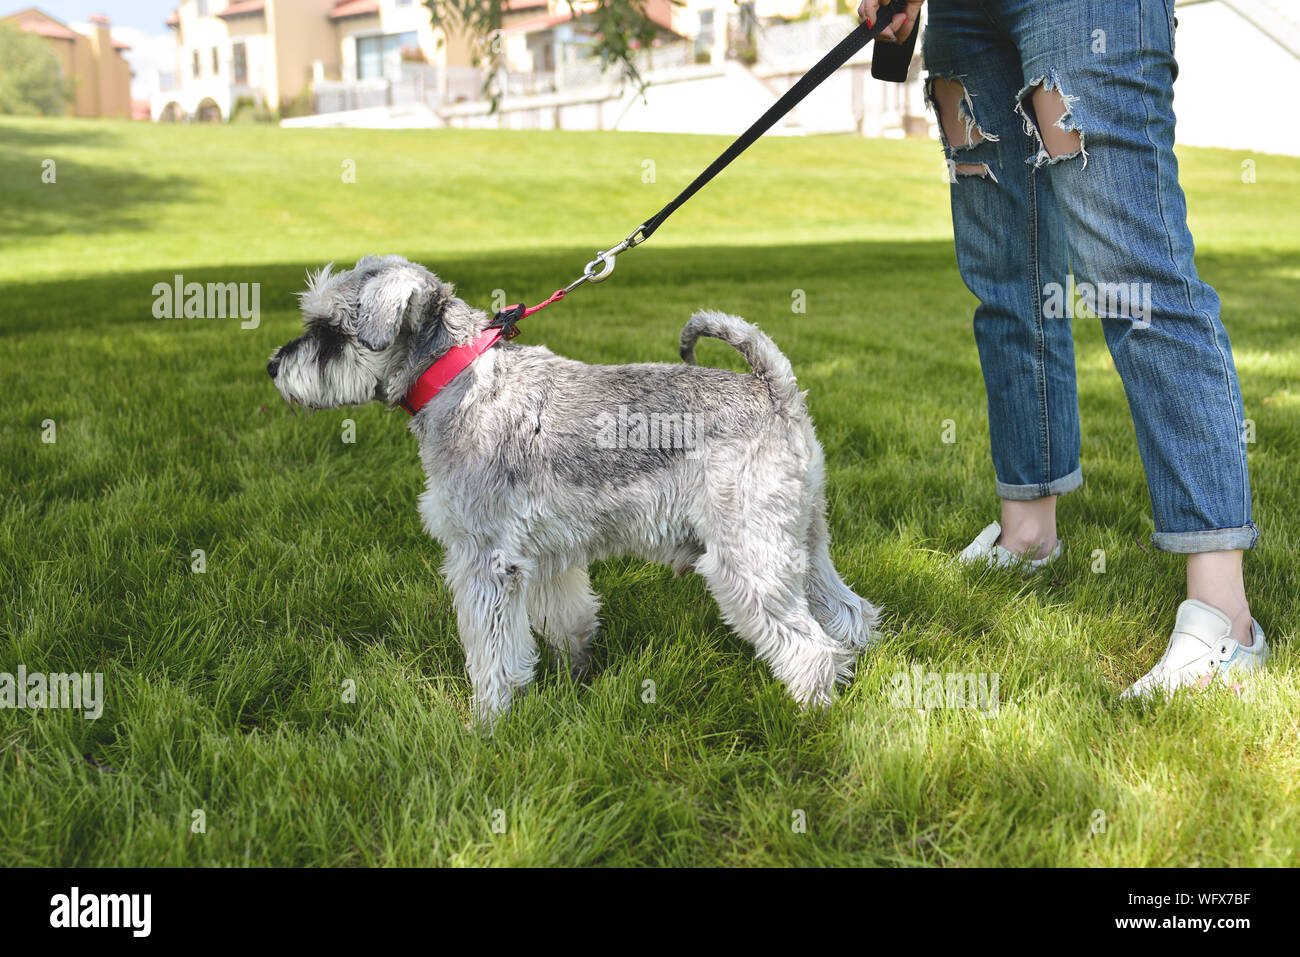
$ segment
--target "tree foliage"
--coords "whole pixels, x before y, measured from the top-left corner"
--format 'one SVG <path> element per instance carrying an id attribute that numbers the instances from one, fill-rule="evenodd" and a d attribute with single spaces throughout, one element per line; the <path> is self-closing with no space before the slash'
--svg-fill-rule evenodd
<path id="1" fill-rule="evenodd" d="M 635 63 L 636 50 L 650 45 L 659 30 L 646 13 L 646 0 L 571 0 L 568 4 L 573 20 L 580 23 L 595 35 L 591 50 L 606 69 L 613 67 L 619 70 L 625 79 L 642 88 L 643 84 Z M 504 22 L 505 0 L 424 0 L 430 10 L 434 24 L 448 29 L 468 32 L 474 38 L 475 64 L 487 70 L 485 90 L 496 104 L 502 94 L 498 80 L 505 66 L 504 44 L 499 34 Z"/>
<path id="2" fill-rule="evenodd" d="M 11 23 L 0 21 L 0 114 L 41 115 L 62 115 L 73 96 L 73 82 L 62 75 L 59 59 L 42 37 L 24 32 Z"/>

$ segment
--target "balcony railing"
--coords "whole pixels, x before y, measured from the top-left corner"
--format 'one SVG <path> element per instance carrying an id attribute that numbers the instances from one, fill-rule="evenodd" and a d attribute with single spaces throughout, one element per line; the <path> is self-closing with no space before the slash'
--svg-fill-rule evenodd
<path id="1" fill-rule="evenodd" d="M 328 113 L 380 107 L 408 107 L 419 104 L 434 110 L 446 105 L 484 100 L 487 71 L 467 66 L 438 67 L 405 61 L 386 63 L 386 77 L 359 80 L 317 81 L 313 86 L 316 113 Z M 602 70 L 598 60 L 589 59 L 567 63 L 559 70 L 523 72 L 505 71 L 498 76 L 495 88 L 506 97 L 524 97 L 570 90 L 616 88 L 624 81 L 617 68 Z M 677 42 L 642 51 L 635 61 L 641 73 L 692 65 L 695 61 L 690 42 Z"/>

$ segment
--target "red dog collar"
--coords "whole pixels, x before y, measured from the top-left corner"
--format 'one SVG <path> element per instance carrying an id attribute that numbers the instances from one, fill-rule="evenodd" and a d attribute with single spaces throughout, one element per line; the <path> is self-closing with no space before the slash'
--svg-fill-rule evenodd
<path id="1" fill-rule="evenodd" d="M 511 339 L 519 333 L 514 324 L 519 320 L 532 315 L 541 309 L 564 298 L 567 290 L 561 289 L 540 304 L 528 308 L 520 304 L 504 309 L 494 317 L 492 324 L 470 343 L 454 347 L 432 364 L 417 380 L 399 403 L 410 415 L 414 415 L 481 355 L 502 339 Z"/>
<path id="2" fill-rule="evenodd" d="M 431 400 L 479 357 L 501 339 L 503 332 L 502 328 L 488 328 L 469 343 L 453 347 L 430 366 L 411 387 L 399 404 L 412 416 Z"/>

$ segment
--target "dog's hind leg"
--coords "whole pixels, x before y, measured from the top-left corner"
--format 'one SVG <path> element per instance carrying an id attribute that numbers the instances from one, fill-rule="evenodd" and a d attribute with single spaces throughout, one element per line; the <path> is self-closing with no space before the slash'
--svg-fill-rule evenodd
<path id="1" fill-rule="evenodd" d="M 443 570 L 453 594 L 461 642 L 465 652 L 467 669 L 474 692 L 474 716 L 478 723 L 489 726 L 509 708 L 515 694 L 531 682 L 540 655 L 530 630 L 526 608 L 528 584 L 527 570 L 521 562 L 511 561 L 500 549 L 489 551 L 449 551 Z"/>
<path id="2" fill-rule="evenodd" d="M 530 583 L 527 594 L 527 611 L 533 629 L 545 638 L 549 645 L 563 657 L 575 678 L 584 675 L 590 667 L 592 643 L 599 627 L 598 614 L 600 601 L 591 588 L 587 569 L 583 566 L 575 566 L 549 578 L 539 579 Z"/>
<path id="3" fill-rule="evenodd" d="M 793 540 L 772 549 L 737 547 L 731 544 L 711 543 L 696 565 L 696 571 L 705 579 L 728 624 L 754 647 L 757 656 L 768 664 L 775 676 L 784 683 L 796 701 L 805 706 L 829 706 L 835 681 L 847 681 L 853 672 L 854 650 L 829 637 L 810 612 L 797 557 L 800 550 Z"/>
<path id="4" fill-rule="evenodd" d="M 875 638 L 880 616 L 880 609 L 854 593 L 841 579 L 831 559 L 829 551 L 829 534 L 824 516 L 818 509 L 813 516 L 809 532 L 808 565 L 806 584 L 810 609 L 813 615 L 827 633 L 837 640 L 858 650 L 868 647 Z"/>

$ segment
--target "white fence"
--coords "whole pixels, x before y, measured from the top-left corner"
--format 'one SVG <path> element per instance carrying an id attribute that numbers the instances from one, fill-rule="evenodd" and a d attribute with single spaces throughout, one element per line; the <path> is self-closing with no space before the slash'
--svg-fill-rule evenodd
<path id="1" fill-rule="evenodd" d="M 391 65 L 385 77 L 361 80 L 321 81 L 314 82 L 315 112 L 321 114 L 386 107 L 405 108 L 422 105 L 434 111 L 450 105 L 487 101 L 487 71 L 467 66 L 440 68 L 424 64 L 402 62 Z M 571 90 L 587 94 L 603 91 L 611 98 L 617 96 L 624 84 L 624 76 L 617 65 L 605 70 L 597 59 L 588 59 L 565 64 L 558 70 L 528 72 L 502 71 L 494 85 L 504 101 Z M 694 48 L 689 42 L 675 42 L 640 51 L 635 60 L 638 71 L 644 74 L 694 63 Z"/>
<path id="2" fill-rule="evenodd" d="M 844 38 L 856 25 L 856 19 L 846 15 L 818 18 L 782 24 L 759 25 L 754 28 L 754 36 L 758 59 L 757 67 L 774 71 L 803 73 Z M 850 59 L 850 63 L 869 62 L 871 45 Z"/>
<path id="3" fill-rule="evenodd" d="M 853 17 L 836 16 L 784 24 L 755 25 L 747 32 L 754 44 L 740 43 L 733 28 L 732 46 L 751 49 L 758 57 L 752 66 L 734 60 L 697 64 L 695 43 L 685 39 L 643 50 L 635 58 L 639 73 L 650 84 L 642 97 L 616 66 L 603 71 L 598 60 L 567 61 L 552 71 L 499 73 L 494 88 L 501 94 L 494 105 L 485 94 L 485 72 L 471 67 L 436 68 L 425 64 L 391 63 L 386 79 L 315 83 L 317 121 L 304 117 L 291 125 L 410 125 L 547 129 L 618 129 L 673 132 L 740 132 L 853 28 Z M 883 84 L 869 78 L 869 47 L 814 91 L 774 132 L 781 133 L 856 133 L 874 136 L 925 135 L 930 132 L 918 74 L 904 85 Z"/>

